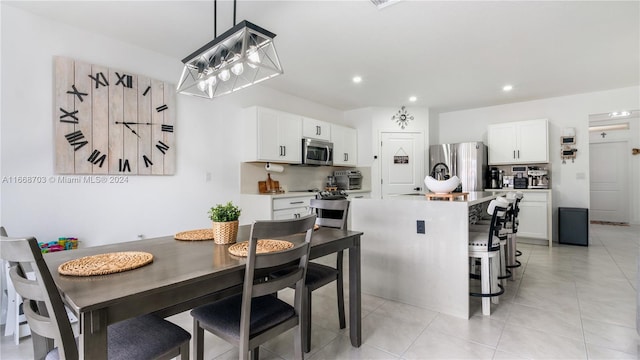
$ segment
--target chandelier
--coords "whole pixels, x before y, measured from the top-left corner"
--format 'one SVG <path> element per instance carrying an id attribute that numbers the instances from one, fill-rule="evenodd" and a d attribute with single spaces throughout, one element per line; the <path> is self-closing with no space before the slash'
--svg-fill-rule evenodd
<path id="1" fill-rule="evenodd" d="M 234 0 L 233 27 L 218 37 L 215 33 L 216 11 L 216 4 L 214 0 L 214 39 L 183 59 L 184 67 L 177 88 L 178 93 L 212 99 L 244 88 L 284 73 L 273 42 L 275 34 L 246 20 L 236 24 L 235 19 L 236 0 Z"/>

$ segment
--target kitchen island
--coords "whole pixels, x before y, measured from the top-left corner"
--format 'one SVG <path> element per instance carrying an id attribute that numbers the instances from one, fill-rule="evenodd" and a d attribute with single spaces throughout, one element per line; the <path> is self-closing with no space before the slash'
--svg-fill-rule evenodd
<path id="1" fill-rule="evenodd" d="M 490 201 L 504 192 L 470 192 L 466 201 L 459 199 L 451 201 L 427 200 L 424 194 L 402 195 L 388 197 L 384 199 L 353 199 L 351 205 L 351 219 L 353 228 L 364 232 L 361 245 L 362 257 L 362 292 L 369 294 L 437 311 L 461 318 L 469 318 L 469 288 L 468 245 L 469 211 L 470 206 Z"/>

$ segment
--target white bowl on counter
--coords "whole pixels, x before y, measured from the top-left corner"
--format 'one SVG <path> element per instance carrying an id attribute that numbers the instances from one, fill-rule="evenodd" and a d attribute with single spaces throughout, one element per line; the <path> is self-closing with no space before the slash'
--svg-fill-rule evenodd
<path id="1" fill-rule="evenodd" d="M 446 194 L 450 193 L 457 188 L 460 183 L 460 179 L 455 175 L 446 180 L 437 180 L 430 176 L 425 177 L 424 182 L 429 191 L 438 194 Z"/>

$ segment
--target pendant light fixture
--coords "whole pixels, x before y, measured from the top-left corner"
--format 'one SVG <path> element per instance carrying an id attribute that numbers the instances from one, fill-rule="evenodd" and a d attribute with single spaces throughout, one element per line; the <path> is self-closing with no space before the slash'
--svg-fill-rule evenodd
<path id="1" fill-rule="evenodd" d="M 275 34 L 246 20 L 236 24 L 236 0 L 234 0 L 233 15 L 234 26 L 218 37 L 216 28 L 217 14 L 217 1 L 214 1 L 214 39 L 183 59 L 184 67 L 177 89 L 178 93 L 208 98 L 212 98 L 224 95 L 274 77 L 283 73 L 273 41 Z"/>

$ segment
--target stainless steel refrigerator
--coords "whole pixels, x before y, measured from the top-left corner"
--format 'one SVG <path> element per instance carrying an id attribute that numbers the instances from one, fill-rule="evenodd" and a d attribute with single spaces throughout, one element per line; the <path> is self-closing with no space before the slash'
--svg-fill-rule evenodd
<path id="1" fill-rule="evenodd" d="M 446 178 L 456 175 L 461 181 L 461 187 L 456 190 L 465 192 L 476 191 L 483 191 L 487 186 L 487 158 L 488 154 L 486 145 L 481 142 L 469 142 L 465 143 L 431 145 L 429 151 L 429 174 L 435 178 Z"/>

